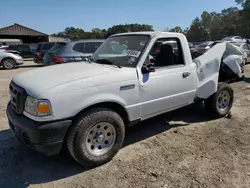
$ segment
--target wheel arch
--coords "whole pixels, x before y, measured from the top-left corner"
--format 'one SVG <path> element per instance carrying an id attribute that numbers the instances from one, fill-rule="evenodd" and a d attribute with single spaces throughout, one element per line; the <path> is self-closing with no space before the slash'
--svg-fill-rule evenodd
<path id="1" fill-rule="evenodd" d="M 4 60 L 9 59 L 11 59 L 15 61 L 16 64 L 16 60 L 14 58 L 10 57 L 4 57 L 0 62 L 1 67 L 2 65 Z"/>
<path id="2" fill-rule="evenodd" d="M 117 102 L 113 101 L 102 101 L 104 102 L 100 102 L 92 104 L 86 107 L 80 111 L 74 116 L 73 120 L 80 116 L 81 115 L 85 112 L 89 110 L 89 109 L 101 107 L 103 108 L 107 108 L 112 110 L 116 112 L 120 115 L 123 120 L 125 125 L 127 125 L 129 122 L 129 115 L 127 111 L 123 105 Z"/>

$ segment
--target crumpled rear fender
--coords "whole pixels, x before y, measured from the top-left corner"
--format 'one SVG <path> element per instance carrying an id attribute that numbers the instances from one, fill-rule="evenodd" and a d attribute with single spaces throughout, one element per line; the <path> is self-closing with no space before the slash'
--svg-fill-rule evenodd
<path id="1" fill-rule="evenodd" d="M 192 61 L 197 65 L 198 85 L 198 87 L 196 95 L 196 97 L 204 99 L 206 99 L 217 91 L 217 87 L 222 63 L 225 63 L 235 75 L 239 75 L 242 71 L 241 65 L 243 62 L 243 54 L 240 50 L 236 48 L 231 44 L 227 42 L 222 42 L 224 43 L 219 43 L 217 44 L 205 53 Z"/>

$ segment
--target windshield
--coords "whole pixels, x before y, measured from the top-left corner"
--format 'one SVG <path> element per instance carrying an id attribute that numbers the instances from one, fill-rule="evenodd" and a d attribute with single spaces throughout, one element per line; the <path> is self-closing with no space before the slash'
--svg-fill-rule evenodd
<path id="1" fill-rule="evenodd" d="M 66 43 L 64 42 L 59 42 L 55 44 L 49 51 L 49 53 L 53 53 L 54 52 L 60 48 L 66 45 Z"/>
<path id="2" fill-rule="evenodd" d="M 134 67 L 137 63 L 139 59 L 140 55 L 144 49 L 149 39 L 149 35 L 124 35 L 122 36 L 117 36 L 108 38 L 97 50 L 93 55 L 92 57 L 92 61 L 95 62 L 100 62 L 100 60 L 107 59 L 105 60 L 111 61 L 123 67 Z"/>

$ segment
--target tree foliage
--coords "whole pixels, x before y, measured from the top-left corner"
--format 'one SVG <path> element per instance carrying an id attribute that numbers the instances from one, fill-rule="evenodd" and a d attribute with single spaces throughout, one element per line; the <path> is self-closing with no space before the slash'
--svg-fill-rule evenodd
<path id="1" fill-rule="evenodd" d="M 108 37 L 111 35 L 119 33 L 127 32 L 146 31 L 154 31 L 153 28 L 153 26 L 145 24 L 127 24 L 123 25 L 115 25 L 111 27 L 106 30 L 106 29 L 93 28 L 91 32 L 85 32 L 83 29 L 71 27 L 67 27 L 63 32 L 60 32 L 56 34 L 53 35 L 56 36 L 68 38 L 72 40 L 85 39 L 103 39 Z"/>
<path id="2" fill-rule="evenodd" d="M 215 40 L 219 40 L 227 36 L 231 36 L 238 35 L 246 38 L 250 38 L 250 0 L 234 0 L 237 4 L 241 5 L 242 9 L 238 9 L 237 7 L 233 7 L 222 10 L 220 13 L 214 12 L 209 13 L 209 12 L 204 11 L 201 16 L 194 19 L 191 25 L 186 34 L 187 38 L 191 41 L 196 41 Z"/>
<path id="3" fill-rule="evenodd" d="M 186 35 L 189 41 L 197 42 L 202 41 L 215 40 L 219 40 L 227 36 L 239 35 L 246 38 L 250 38 L 250 0 L 235 0 L 236 4 L 240 5 L 241 9 L 234 7 L 229 8 L 225 9 L 220 12 L 210 12 L 204 11 L 200 16 L 195 18 L 192 22 L 189 28 L 184 29 L 179 26 L 172 28 L 167 28 L 163 31 L 182 33 Z M 101 39 L 106 38 L 113 34 L 126 32 L 147 31 L 153 31 L 153 26 L 145 24 L 140 24 L 134 23 L 136 24 L 115 25 L 107 29 L 93 28 L 89 33 L 80 28 L 68 27 L 62 32 L 53 35 L 57 36 L 69 38 L 72 40 L 84 39 L 93 38 Z"/>

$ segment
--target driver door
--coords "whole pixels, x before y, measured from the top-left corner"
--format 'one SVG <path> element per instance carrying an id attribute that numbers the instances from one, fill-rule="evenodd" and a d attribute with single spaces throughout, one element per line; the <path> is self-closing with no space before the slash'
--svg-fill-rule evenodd
<path id="1" fill-rule="evenodd" d="M 193 63 L 186 64 L 184 61 L 181 44 L 178 38 L 167 38 L 165 39 L 161 39 L 154 42 L 158 45 L 159 41 L 163 41 L 167 43 L 166 44 L 171 46 L 172 51 L 164 52 L 162 44 L 160 50 L 158 47 L 157 50 L 156 55 L 151 51 L 149 55 L 154 57 L 155 61 L 155 67 L 154 65 L 155 72 L 146 73 L 142 74 L 141 86 L 139 91 L 139 95 L 141 102 L 141 115 L 142 119 L 146 119 L 151 117 L 192 103 L 195 96 L 197 85 L 197 80 L 195 64 Z M 156 61 L 161 61 L 160 66 L 156 66 L 160 63 Z M 171 53 L 169 54 L 163 54 L 165 53 Z M 165 65 L 161 64 L 165 62 Z M 170 48 L 168 45 L 168 50 Z"/>

